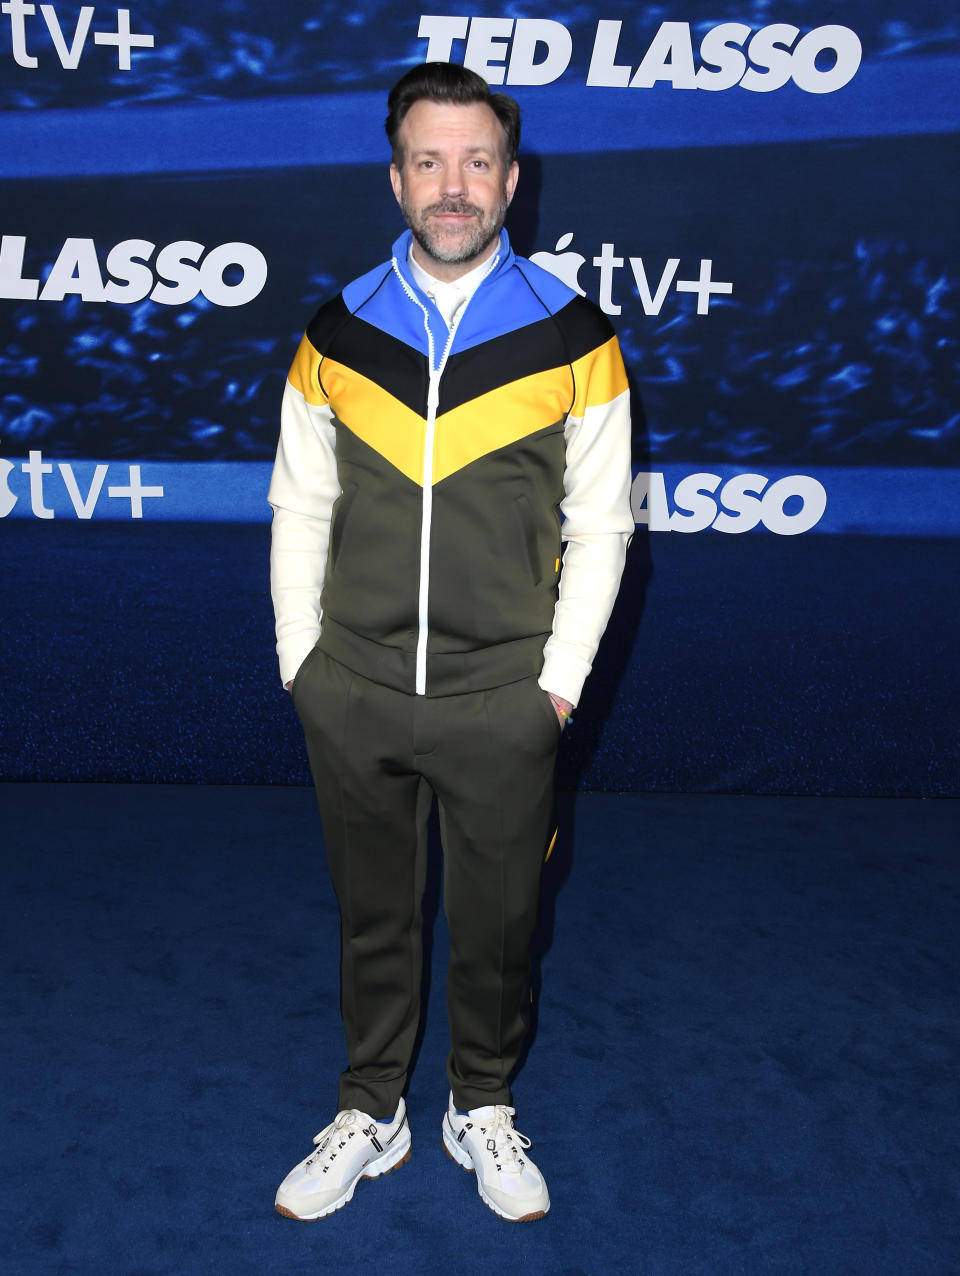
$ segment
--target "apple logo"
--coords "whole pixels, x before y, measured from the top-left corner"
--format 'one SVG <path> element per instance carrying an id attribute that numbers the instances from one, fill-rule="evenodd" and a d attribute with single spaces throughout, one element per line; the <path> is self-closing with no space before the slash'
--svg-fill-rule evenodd
<path id="1" fill-rule="evenodd" d="M 8 460 L 0 458 L 0 518 L 6 517 L 10 513 L 17 502 L 18 497 L 11 492 L 8 481 L 9 473 L 14 469 L 14 465 Z"/>
<path id="2" fill-rule="evenodd" d="M 533 253 L 530 260 L 559 279 L 581 296 L 587 296 L 586 292 L 579 285 L 577 276 L 586 259 L 577 252 L 563 252 L 570 244 L 573 238 L 573 232 L 568 232 L 558 239 L 554 253 L 546 252 Z"/>

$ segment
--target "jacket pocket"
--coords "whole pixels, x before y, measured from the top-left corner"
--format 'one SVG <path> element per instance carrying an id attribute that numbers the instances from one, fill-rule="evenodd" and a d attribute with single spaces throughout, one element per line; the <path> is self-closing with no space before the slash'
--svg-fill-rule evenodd
<path id="1" fill-rule="evenodd" d="M 332 578 L 336 570 L 337 561 L 342 548 L 347 522 L 358 491 L 357 484 L 351 484 L 344 489 L 337 501 L 333 512 L 327 566 L 327 579 Z"/>
<path id="2" fill-rule="evenodd" d="M 530 570 L 534 585 L 538 585 L 542 582 L 543 576 L 538 549 L 537 523 L 532 505 L 527 497 L 522 494 L 515 497 L 513 506 L 519 525 L 524 554 Z"/>

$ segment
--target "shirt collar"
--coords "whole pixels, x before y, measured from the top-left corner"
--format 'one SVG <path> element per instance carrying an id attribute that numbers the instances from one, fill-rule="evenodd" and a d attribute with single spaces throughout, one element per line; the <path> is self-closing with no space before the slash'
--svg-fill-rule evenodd
<path id="1" fill-rule="evenodd" d="M 411 241 L 408 257 L 409 267 L 416 283 L 422 290 L 433 298 L 443 312 L 444 307 L 440 306 L 439 299 L 453 301 L 457 308 L 470 298 L 491 268 L 492 259 L 498 251 L 499 244 L 494 245 L 492 253 L 478 265 L 464 275 L 453 281 L 443 281 L 435 278 L 418 263 L 413 254 L 413 241 Z"/>

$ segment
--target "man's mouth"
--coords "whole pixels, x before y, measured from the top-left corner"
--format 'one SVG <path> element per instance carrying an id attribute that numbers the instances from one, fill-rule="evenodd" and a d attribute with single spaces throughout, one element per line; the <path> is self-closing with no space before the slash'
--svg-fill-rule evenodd
<path id="1" fill-rule="evenodd" d="M 427 216 L 455 219 L 467 219 L 479 216 L 479 210 L 471 206 L 434 206 L 427 210 Z"/>

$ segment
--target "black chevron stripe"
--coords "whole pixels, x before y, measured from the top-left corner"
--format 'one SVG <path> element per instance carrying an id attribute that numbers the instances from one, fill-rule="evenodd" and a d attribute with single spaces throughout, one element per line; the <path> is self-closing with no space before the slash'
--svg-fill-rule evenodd
<path id="1" fill-rule="evenodd" d="M 446 412 L 514 380 L 571 363 L 610 339 L 614 331 L 601 310 L 577 296 L 555 314 L 450 356 L 441 383 L 440 412 Z M 426 355 L 359 317 L 351 315 L 340 295 L 322 307 L 307 328 L 307 337 L 320 354 L 334 359 L 370 379 L 415 413 L 425 414 L 429 370 Z"/>
<path id="2" fill-rule="evenodd" d="M 440 411 L 445 412 L 512 381 L 573 362 L 610 339 L 613 329 L 601 311 L 580 297 L 573 299 L 554 316 L 545 318 L 450 357 L 441 386 Z"/>
<path id="3" fill-rule="evenodd" d="M 338 297 L 321 308 L 307 328 L 307 337 L 320 354 L 336 360 L 374 382 L 411 410 L 425 415 L 428 384 L 428 364 L 425 356 L 401 341 L 361 318 L 351 315 L 342 299 Z M 323 368 L 321 363 L 319 380 L 323 383 Z"/>

